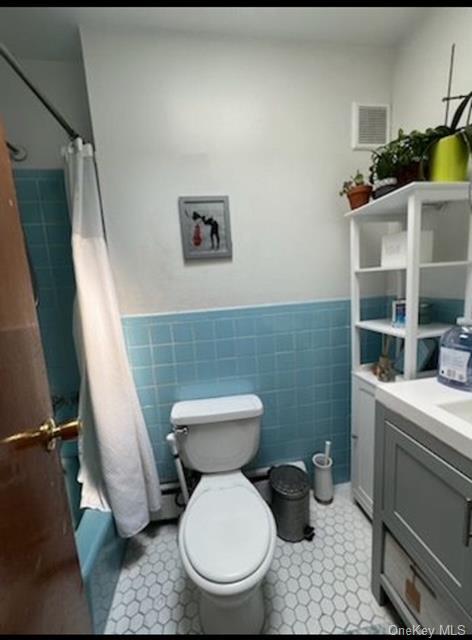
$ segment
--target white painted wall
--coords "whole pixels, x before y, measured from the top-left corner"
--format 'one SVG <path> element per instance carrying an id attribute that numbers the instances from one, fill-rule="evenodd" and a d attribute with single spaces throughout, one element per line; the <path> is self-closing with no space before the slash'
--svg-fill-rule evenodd
<path id="1" fill-rule="evenodd" d="M 25 146 L 29 155 L 25 162 L 15 163 L 17 168 L 52 168 L 63 167 L 59 149 L 67 140 L 67 135 L 31 92 L 4 61 L 0 58 L 0 115 L 3 119 L 6 129 L 8 138 L 12 143 Z M 19 60 L 31 79 L 50 100 L 78 132 L 89 139 L 91 138 L 91 129 L 83 68 L 81 62 L 64 62 L 44 60 Z"/>
<path id="2" fill-rule="evenodd" d="M 456 43 L 453 85 L 452 90 L 455 95 L 472 91 L 472 78 L 470 70 L 470 61 L 472 57 L 472 9 L 468 7 L 444 8 L 433 8 L 418 25 L 415 30 L 397 51 L 393 71 L 393 117 L 394 131 L 401 127 L 408 131 L 414 128 L 422 129 L 444 123 L 445 107 L 441 100 L 447 92 L 447 87 L 451 44 Z M 451 209 L 450 215 L 431 216 L 426 225 L 435 230 L 435 259 L 453 259 L 460 251 L 465 258 L 465 218 L 461 210 L 455 215 Z M 463 297 L 465 273 L 449 270 L 422 276 L 422 290 L 424 295 L 440 295 L 444 297 Z M 457 107 L 457 103 L 451 103 L 450 113 Z"/>
<path id="3" fill-rule="evenodd" d="M 351 101 L 390 102 L 391 56 L 389 49 L 356 47 L 334 48 L 163 34 L 104 33 L 82 30 L 83 52 L 111 256 L 122 313 L 146 313 L 329 298 L 349 296 L 348 264 L 349 260 L 348 225 L 342 217 L 348 202 L 338 196 L 341 181 L 357 168 L 366 169 L 370 154 L 350 151 Z M 176 199 L 182 195 L 212 195 L 229 194 L 234 252 L 233 262 L 183 264 Z"/>
<path id="4" fill-rule="evenodd" d="M 447 94 L 447 89 L 451 44 L 456 42 L 453 88 L 453 93 L 465 93 L 472 90 L 472 83 L 470 69 L 470 62 L 472 55 L 472 8 L 468 7 L 451 8 L 437 7 L 430 11 L 403 45 L 397 50 L 393 72 L 393 113 L 394 131 L 400 126 L 409 129 L 444 123 L 445 106 L 440 99 Z"/>

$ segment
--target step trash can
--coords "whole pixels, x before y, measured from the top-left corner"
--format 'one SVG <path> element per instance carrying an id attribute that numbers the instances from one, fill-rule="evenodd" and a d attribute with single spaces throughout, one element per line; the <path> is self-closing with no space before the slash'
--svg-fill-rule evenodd
<path id="1" fill-rule="evenodd" d="M 311 540 L 314 535 L 314 530 L 309 523 L 309 495 L 310 485 L 308 476 L 305 471 L 292 465 L 282 465 L 270 468 L 269 481 L 272 495 L 271 504 L 277 527 L 277 534 L 281 539 L 291 542 L 297 542 L 304 539 Z"/>

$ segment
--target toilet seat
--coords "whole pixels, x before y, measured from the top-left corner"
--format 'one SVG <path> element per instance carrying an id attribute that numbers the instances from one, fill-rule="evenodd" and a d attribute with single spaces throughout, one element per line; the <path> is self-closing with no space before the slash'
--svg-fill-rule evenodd
<path id="1" fill-rule="evenodd" d="M 251 485 L 238 484 L 232 486 L 228 484 L 205 489 L 197 493 L 190 502 L 186 511 L 182 539 L 187 557 L 194 570 L 203 578 L 217 584 L 236 583 L 255 573 L 263 563 L 271 547 L 272 528 L 271 515 L 265 503 L 258 493 Z"/>

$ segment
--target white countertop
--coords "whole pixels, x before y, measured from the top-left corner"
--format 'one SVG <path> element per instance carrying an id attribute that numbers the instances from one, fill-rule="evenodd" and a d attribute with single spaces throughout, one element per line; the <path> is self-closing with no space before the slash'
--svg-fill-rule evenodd
<path id="1" fill-rule="evenodd" d="M 438 382 L 436 378 L 427 378 L 393 383 L 385 383 L 376 387 L 376 399 L 388 408 L 400 414 L 455 450 L 472 460 L 472 424 L 467 420 L 452 414 L 446 410 L 448 404 L 453 404 L 472 401 L 472 392 L 453 389 Z M 445 409 L 438 405 L 446 405 Z"/>

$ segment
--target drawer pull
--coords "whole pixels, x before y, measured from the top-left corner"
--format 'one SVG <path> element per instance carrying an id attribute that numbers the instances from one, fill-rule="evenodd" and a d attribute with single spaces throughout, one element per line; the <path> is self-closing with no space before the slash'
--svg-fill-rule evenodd
<path id="1" fill-rule="evenodd" d="M 418 578 L 420 581 L 435 599 L 436 595 L 434 590 L 429 583 L 429 582 L 422 571 L 416 566 L 412 564 L 410 564 L 410 569 L 412 572 L 414 577 Z"/>
<path id="2" fill-rule="evenodd" d="M 466 547 L 468 547 L 470 542 L 472 535 L 470 531 L 471 522 L 472 506 L 472 499 L 468 497 L 465 501 L 465 510 L 464 523 L 463 542 Z"/>

